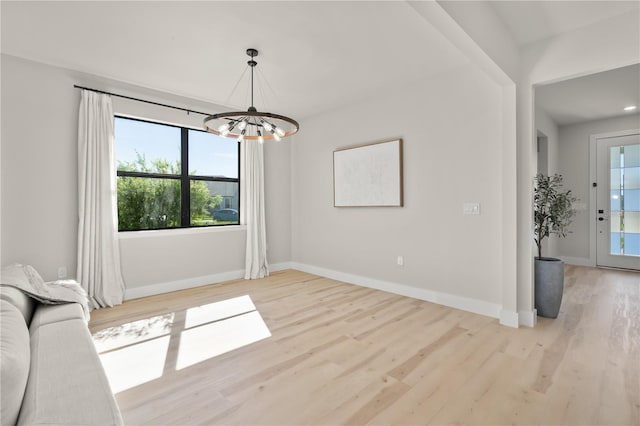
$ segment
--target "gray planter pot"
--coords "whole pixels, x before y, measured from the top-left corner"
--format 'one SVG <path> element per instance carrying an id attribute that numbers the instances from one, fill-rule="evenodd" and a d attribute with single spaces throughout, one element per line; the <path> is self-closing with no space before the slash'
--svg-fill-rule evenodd
<path id="1" fill-rule="evenodd" d="M 559 259 L 542 257 L 542 258 L 535 257 L 535 307 L 539 316 L 550 318 L 556 318 L 559 312 L 562 299 L 564 283 L 564 263 Z"/>

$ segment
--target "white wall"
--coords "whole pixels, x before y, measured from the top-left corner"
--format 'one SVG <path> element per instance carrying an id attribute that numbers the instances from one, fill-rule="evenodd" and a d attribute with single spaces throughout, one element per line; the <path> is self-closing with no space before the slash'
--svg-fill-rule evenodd
<path id="1" fill-rule="evenodd" d="M 519 54 L 517 46 L 504 22 L 496 15 L 492 7 L 485 1 L 438 0 L 437 2 L 456 22 L 491 58 L 514 82 L 519 78 Z"/>
<path id="2" fill-rule="evenodd" d="M 293 149 L 293 262 L 353 276 L 456 296 L 499 306 L 502 301 L 502 196 L 502 89 L 473 65 L 410 87 L 398 87 L 394 93 L 380 93 L 368 101 L 303 121 L 301 125 L 304 129 Z M 399 137 L 404 139 L 404 208 L 333 208 L 332 152 L 338 148 Z M 480 202 L 482 215 L 477 216 L 463 215 L 463 202 Z M 404 256 L 404 268 L 395 263 L 398 255 Z"/>
<path id="3" fill-rule="evenodd" d="M 559 139 L 558 132 L 558 127 L 551 117 L 543 110 L 537 107 L 535 108 L 535 122 L 536 130 L 541 132 L 548 138 L 547 149 L 547 170 L 549 175 L 551 175 L 558 172 Z"/>
<path id="4" fill-rule="evenodd" d="M 591 239 L 589 221 L 589 212 L 596 206 L 589 206 L 591 187 L 589 166 L 590 162 L 590 136 L 592 135 L 623 130 L 640 129 L 640 113 L 564 126 L 559 127 L 559 173 L 563 174 L 565 187 L 571 189 L 575 196 L 579 199 L 578 203 L 588 206 L 578 211 L 570 227 L 571 232 L 566 238 L 558 240 L 558 255 L 571 263 L 590 264 L 590 243 Z"/>
<path id="5" fill-rule="evenodd" d="M 55 279 L 58 266 L 67 266 L 70 276 L 74 276 L 76 267 L 77 203 L 77 118 L 79 102 L 79 90 L 73 88 L 74 84 L 108 90 L 132 96 L 206 112 L 217 112 L 219 107 L 141 88 L 134 87 L 76 72 L 2 55 L 2 221 L 1 225 L 3 265 L 15 262 L 32 264 L 47 279 Z M 244 269 L 244 249 L 245 231 L 243 227 L 219 229 L 161 231 L 129 233 L 120 240 L 123 273 L 129 296 L 148 294 L 156 286 L 163 289 L 201 284 L 230 277 Z M 290 160 L 290 142 L 265 147 L 266 198 L 269 257 L 271 263 L 289 261 L 291 252 L 290 219 L 290 174 L 285 166 Z M 202 116 L 125 100 L 113 97 L 114 112 L 185 125 L 201 126 Z"/>
<path id="6" fill-rule="evenodd" d="M 517 87 L 515 83 L 519 64 L 518 52 L 501 25 L 494 25 L 496 21 L 485 7 L 479 17 L 453 5 L 446 11 L 439 2 L 408 2 L 426 22 L 440 31 L 449 41 L 453 49 L 458 49 L 469 58 L 469 63 L 474 65 L 493 81 L 501 87 L 502 94 L 500 163 L 496 166 L 501 169 L 501 190 L 502 194 L 501 227 L 502 250 L 501 255 L 502 306 L 499 321 L 504 325 L 533 324 L 533 316 L 523 317 L 518 311 L 517 257 L 518 253 L 518 222 L 517 163 L 516 92 Z M 485 25 L 477 25 L 476 20 L 481 16 Z"/>
<path id="7" fill-rule="evenodd" d="M 66 265 L 71 275 L 75 275 L 77 222 L 77 112 L 79 96 L 69 75 L 51 70 L 34 63 L 3 56 L 1 65 L 2 105 L 2 186 L 1 190 L 2 204 L 1 225 L 2 265 L 17 262 L 32 264 L 47 279 L 55 279 L 58 265 Z"/>
<path id="8" fill-rule="evenodd" d="M 556 124 L 544 110 L 536 107 L 535 123 L 537 131 L 543 133 L 546 138 L 546 144 L 545 151 L 546 157 L 545 162 L 547 175 L 552 175 L 557 172 L 558 154 L 558 128 Z M 543 241 L 542 250 L 544 256 L 549 256 L 554 257 L 558 256 L 557 239 L 555 236 L 551 236 Z"/>
<path id="9" fill-rule="evenodd" d="M 298 135 L 294 135 L 279 142 L 265 143 L 264 147 L 265 177 L 265 199 L 267 238 L 267 257 L 270 265 L 288 262 L 292 259 L 291 238 L 291 212 L 291 190 L 291 165 L 292 145 L 299 144 Z"/>

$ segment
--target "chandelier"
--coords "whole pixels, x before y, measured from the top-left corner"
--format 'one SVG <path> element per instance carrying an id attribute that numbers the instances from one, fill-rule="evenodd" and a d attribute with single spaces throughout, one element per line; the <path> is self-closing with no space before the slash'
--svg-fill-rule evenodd
<path id="1" fill-rule="evenodd" d="M 261 144 L 266 140 L 275 140 L 279 141 L 283 138 L 293 135 L 299 130 L 299 126 L 298 122 L 288 117 L 268 112 L 259 112 L 254 106 L 254 69 L 257 63 L 254 59 L 259 53 L 257 49 L 250 48 L 245 51 L 251 59 L 247 62 L 251 70 L 251 105 L 247 111 L 226 112 L 207 116 L 204 120 L 204 127 L 209 132 L 222 137 L 234 138 L 241 142 L 244 140 L 258 140 Z"/>

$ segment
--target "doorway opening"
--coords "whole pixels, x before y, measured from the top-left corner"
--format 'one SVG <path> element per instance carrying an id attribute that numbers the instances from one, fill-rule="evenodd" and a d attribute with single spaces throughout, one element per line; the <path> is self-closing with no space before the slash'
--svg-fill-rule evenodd
<path id="1" fill-rule="evenodd" d="M 548 137 L 544 134 L 541 131 L 537 130 L 537 173 L 539 174 L 548 175 L 548 161 L 549 163 L 548 154 Z"/>

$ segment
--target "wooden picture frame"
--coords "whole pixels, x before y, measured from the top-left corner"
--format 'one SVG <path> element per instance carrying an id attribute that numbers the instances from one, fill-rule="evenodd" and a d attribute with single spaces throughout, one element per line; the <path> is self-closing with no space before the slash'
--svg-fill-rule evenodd
<path id="1" fill-rule="evenodd" d="M 338 149 L 333 152 L 334 180 L 334 207 L 403 207 L 403 185 L 402 138 L 395 139 Z"/>

